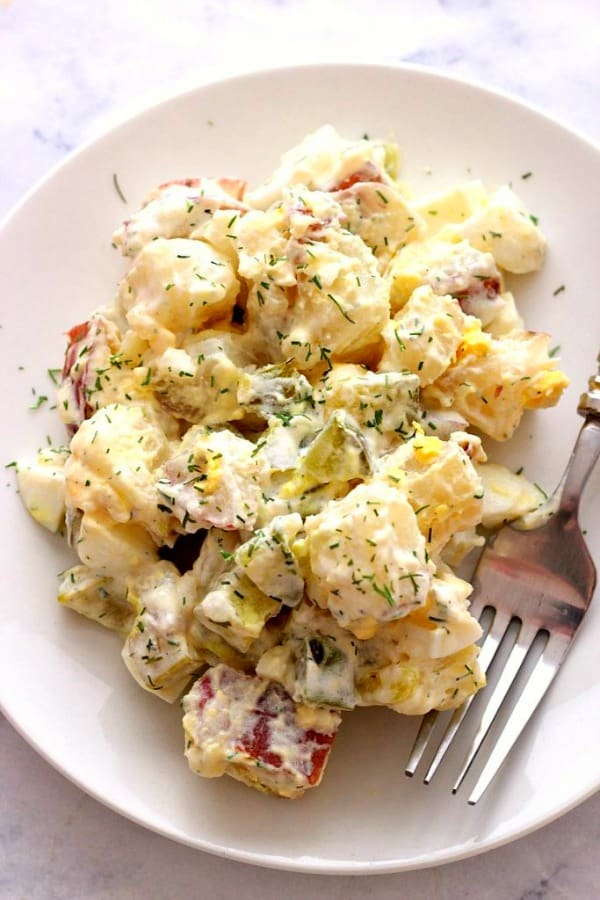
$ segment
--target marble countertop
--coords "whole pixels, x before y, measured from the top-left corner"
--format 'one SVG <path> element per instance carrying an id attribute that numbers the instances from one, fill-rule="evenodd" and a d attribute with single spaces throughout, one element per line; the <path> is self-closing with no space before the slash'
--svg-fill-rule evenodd
<path id="1" fill-rule="evenodd" d="M 171 5 L 158 0 L 107 0 L 99 5 L 63 0 L 0 0 L 0 105 L 3 115 L 3 139 L 0 143 L 0 218 L 40 176 L 72 149 L 141 106 L 208 79 L 253 69 L 264 61 L 271 65 L 330 60 L 411 61 L 482 81 L 514 93 L 596 140 L 600 140 L 600 120 L 597 115 L 600 69 L 597 53 L 600 13 L 590 0 L 569 0 L 568 13 L 560 0 L 528 5 L 517 0 L 372 0 L 367 9 L 360 0 L 184 0 Z M 0 716 L 0 900 L 66 898 L 158 898 L 179 895 L 221 898 L 310 897 L 359 898 L 367 891 L 376 900 L 400 896 L 415 900 L 453 900 L 457 898 L 587 900 L 596 897 L 599 877 L 600 797 L 596 796 L 552 824 L 512 844 L 478 857 L 429 870 L 370 878 L 326 877 L 281 873 L 222 860 L 170 842 L 126 821 L 82 793 L 43 762 Z"/>

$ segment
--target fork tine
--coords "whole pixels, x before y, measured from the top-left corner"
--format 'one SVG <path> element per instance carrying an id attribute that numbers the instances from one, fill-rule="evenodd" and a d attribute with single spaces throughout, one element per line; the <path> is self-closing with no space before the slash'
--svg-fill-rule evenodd
<path id="1" fill-rule="evenodd" d="M 405 771 L 406 776 L 412 777 L 418 766 L 427 747 L 429 738 L 438 718 L 439 714 L 438 710 L 431 710 L 423 716 Z"/>
<path id="2" fill-rule="evenodd" d="M 570 636 L 556 632 L 550 635 L 548 642 L 514 707 L 476 783 L 468 800 L 469 805 L 477 803 L 501 766 L 553 680 L 570 645 Z"/>
<path id="3" fill-rule="evenodd" d="M 589 381 L 589 391 L 581 397 L 578 410 L 585 420 L 570 457 L 565 474 L 555 493 L 556 507 L 544 525 L 521 522 L 522 527 L 507 525 L 490 538 L 480 556 L 473 574 L 472 614 L 481 619 L 487 605 L 494 611 L 495 617 L 482 645 L 479 662 L 485 673 L 506 637 L 511 621 L 520 622 L 517 638 L 512 644 L 496 684 L 486 705 L 453 790 L 458 790 L 499 714 L 540 631 L 547 637 L 546 645 L 525 676 L 519 679 L 523 687 L 502 727 L 468 801 L 472 805 L 478 801 L 503 763 L 555 676 L 591 600 L 596 581 L 596 571 L 579 526 L 577 517 L 580 496 L 600 455 L 600 372 Z M 458 709 L 454 710 L 423 779 L 429 783 L 442 761 L 471 705 L 471 697 Z M 405 772 L 412 777 L 423 757 L 440 713 L 432 710 L 422 720 Z"/>
<path id="4" fill-rule="evenodd" d="M 450 720 L 434 756 L 428 768 L 423 780 L 425 784 L 429 784 L 440 765 L 472 703 L 475 695 L 471 695 L 459 708 L 455 709 Z"/>
<path id="5" fill-rule="evenodd" d="M 458 776 L 452 789 L 453 794 L 457 792 L 489 731 L 519 671 L 539 629 L 521 625 L 518 637 L 510 652 L 499 678 L 483 712 L 477 731 L 472 740 Z"/>
<path id="6" fill-rule="evenodd" d="M 442 761 L 454 738 L 474 699 L 475 695 L 471 695 L 459 708 L 455 709 L 428 769 L 424 777 L 424 783 L 429 784 Z M 482 645 L 479 656 L 479 661 L 482 671 L 486 673 L 495 656 L 510 621 L 509 617 L 497 611 L 495 616 Z"/>

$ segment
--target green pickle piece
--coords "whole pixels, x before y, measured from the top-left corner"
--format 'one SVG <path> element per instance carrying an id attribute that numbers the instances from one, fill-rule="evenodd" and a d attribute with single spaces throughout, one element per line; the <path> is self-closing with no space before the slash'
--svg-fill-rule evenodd
<path id="1" fill-rule="evenodd" d="M 419 673 L 416 668 L 395 663 L 384 667 L 378 670 L 373 670 L 364 674 L 359 681 L 357 687 L 363 705 L 378 705 L 393 706 L 410 698 L 419 685 Z"/>
<path id="2" fill-rule="evenodd" d="M 356 698 L 354 683 L 354 660 L 334 640 L 322 635 L 318 634 L 311 637 L 304 638 L 301 649 L 296 661 L 296 689 L 297 697 L 307 702 L 351 709 L 355 706 Z"/>
<path id="3" fill-rule="evenodd" d="M 336 411 L 325 425 L 318 433 L 300 460 L 298 469 L 295 475 L 285 487 L 282 495 L 294 496 L 310 490 L 316 486 L 333 482 L 347 482 L 355 480 L 363 480 L 373 471 L 368 451 L 361 435 L 348 421 L 342 412 Z"/>
<path id="4" fill-rule="evenodd" d="M 116 631 L 124 637 L 129 633 L 135 618 L 134 609 L 127 600 L 125 589 L 119 590 L 111 577 L 96 574 L 84 565 L 78 565 L 64 572 L 58 590 L 58 602 L 67 607 L 111 630 Z"/>
<path id="5" fill-rule="evenodd" d="M 289 361 L 281 364 L 265 366 L 253 372 L 245 372 L 241 377 L 237 395 L 239 405 L 245 412 L 254 414 L 260 418 L 266 420 L 275 415 L 292 416 L 303 411 L 307 403 L 312 403 L 312 387 L 306 378 L 298 372 Z"/>
<path id="6" fill-rule="evenodd" d="M 260 634 L 267 621 L 279 612 L 282 604 L 264 594 L 241 570 L 233 569 L 222 574 L 197 607 L 196 614 L 209 629 L 220 635 L 233 647 L 243 653 Z"/>
<path id="7" fill-rule="evenodd" d="M 208 664 L 212 666 L 222 663 L 239 670 L 251 671 L 253 665 L 252 661 L 230 645 L 221 635 L 212 631 L 195 617 L 188 632 L 188 641 L 200 659 L 205 659 Z"/>

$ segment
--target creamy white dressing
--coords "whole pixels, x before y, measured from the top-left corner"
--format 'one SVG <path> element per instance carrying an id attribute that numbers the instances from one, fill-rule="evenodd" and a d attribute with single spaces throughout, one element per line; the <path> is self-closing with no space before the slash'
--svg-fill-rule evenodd
<path id="1" fill-rule="evenodd" d="M 516 518 L 530 526 L 549 513 L 530 482 L 486 460 L 485 439 L 509 439 L 525 411 L 554 404 L 569 381 L 558 369 L 548 336 L 526 331 L 512 294 L 503 291 L 504 271 L 529 273 L 541 265 L 545 243 L 534 219 L 507 186 L 490 192 L 481 182 L 468 182 L 416 199 L 396 179 L 397 150 L 381 141 L 344 139 L 326 125 L 286 154 L 269 180 L 248 193 L 243 179 L 199 177 L 160 185 L 113 237 L 129 264 L 114 301 L 71 330 L 57 406 L 71 438 L 69 448 L 51 448 L 16 466 L 21 497 L 34 518 L 52 531 L 64 531 L 81 560 L 61 578 L 60 603 L 122 634 L 126 667 L 143 688 L 172 703 L 201 674 L 183 701 L 188 762 L 207 777 L 226 773 L 256 788 L 292 798 L 318 783 L 343 709 L 381 704 L 408 715 L 457 706 L 483 685 L 475 643 L 481 631 L 468 610 L 469 586 L 449 569 L 482 540 L 476 529 Z M 172 563 L 185 545 L 197 559 Z"/>

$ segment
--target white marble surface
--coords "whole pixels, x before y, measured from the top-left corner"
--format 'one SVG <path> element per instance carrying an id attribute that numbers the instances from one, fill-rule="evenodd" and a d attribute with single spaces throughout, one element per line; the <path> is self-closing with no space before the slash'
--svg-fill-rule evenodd
<path id="1" fill-rule="evenodd" d="M 0 0 L 0 105 L 3 129 L 0 144 L 0 217 L 41 176 L 72 149 L 139 106 L 204 80 L 265 65 L 330 60 L 412 61 L 481 80 L 517 94 L 596 140 L 600 139 L 597 99 L 600 88 L 600 7 L 592 0 L 547 0 L 542 4 L 511 0 L 325 0 L 110 0 L 97 4 L 71 0 Z M 318 897 L 405 897 L 411 900 L 453 900 L 457 898 L 590 900 L 598 896 L 600 820 L 600 797 L 595 797 L 549 826 L 513 844 L 482 856 L 436 869 L 364 879 L 318 877 L 273 872 L 213 858 L 144 831 L 91 800 L 56 773 L 0 717 L 0 898 L 17 898 L 157 898 L 179 896 L 223 898 Z"/>

